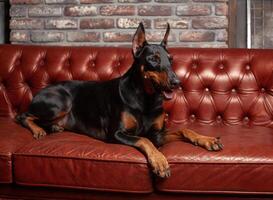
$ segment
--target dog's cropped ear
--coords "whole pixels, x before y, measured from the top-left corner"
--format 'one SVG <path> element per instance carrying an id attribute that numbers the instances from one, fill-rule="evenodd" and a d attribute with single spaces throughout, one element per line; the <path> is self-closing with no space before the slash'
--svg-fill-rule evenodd
<path id="1" fill-rule="evenodd" d="M 162 46 L 166 47 L 167 46 L 167 42 L 170 30 L 170 26 L 168 22 L 167 24 L 167 27 L 166 32 L 163 39 L 161 43 Z"/>
<path id="2" fill-rule="evenodd" d="M 133 55 L 136 56 L 138 50 L 144 46 L 144 45 L 148 43 L 147 42 L 145 36 L 145 32 L 143 23 L 140 23 L 136 31 L 136 32 L 133 37 L 132 45 Z"/>

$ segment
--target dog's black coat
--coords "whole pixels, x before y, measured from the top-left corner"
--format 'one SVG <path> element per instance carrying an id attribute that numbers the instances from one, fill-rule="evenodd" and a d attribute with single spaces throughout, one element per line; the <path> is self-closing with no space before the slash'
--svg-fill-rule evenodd
<path id="1" fill-rule="evenodd" d="M 138 80 L 138 65 L 133 66 L 123 77 L 104 82 L 82 81 L 72 81 L 62 82 L 48 87 L 40 91 L 34 98 L 26 115 L 38 117 L 37 123 L 41 126 L 47 129 L 50 121 L 53 121 L 60 112 L 68 113 L 65 120 L 65 128 L 70 130 L 89 135 L 96 138 L 113 142 L 114 140 L 114 134 L 118 129 L 122 130 L 121 115 L 123 111 L 129 112 L 135 116 L 138 122 L 138 126 L 136 130 L 134 130 L 134 135 L 145 135 L 152 132 L 150 130 L 154 118 L 163 112 L 162 105 L 163 98 L 161 94 L 156 93 L 152 95 L 146 94 L 141 84 L 142 80 Z"/>
<path id="2" fill-rule="evenodd" d="M 39 92 L 33 99 L 27 112 L 21 114 L 16 117 L 17 121 L 31 130 L 35 138 L 39 139 L 48 132 L 59 132 L 65 130 L 69 130 L 90 136 L 107 142 L 127 144 L 135 147 L 141 150 L 147 157 L 149 163 L 152 167 L 154 173 L 163 178 L 170 176 L 170 169 L 167 160 L 162 153 L 157 150 L 154 146 L 160 146 L 168 142 L 185 139 L 192 143 L 203 147 L 209 150 L 217 151 L 221 150 L 223 146 L 218 138 L 202 136 L 190 130 L 180 130 L 173 132 L 167 132 L 165 129 L 165 116 L 162 105 L 164 99 L 172 99 L 172 90 L 180 84 L 180 82 L 171 67 L 172 63 L 172 59 L 166 48 L 167 40 L 170 28 L 168 24 L 164 38 L 160 45 L 151 45 L 146 42 L 143 24 L 140 24 L 133 38 L 133 51 L 134 61 L 131 67 L 124 75 L 119 78 L 103 82 L 85 81 L 68 81 L 49 86 Z"/>
<path id="3" fill-rule="evenodd" d="M 144 136 L 149 138 L 159 146 L 161 134 L 164 133 L 164 126 L 159 130 L 153 130 L 153 124 L 155 119 L 163 113 L 162 105 L 164 96 L 162 91 L 166 91 L 170 92 L 179 82 L 171 67 L 171 58 L 163 43 L 160 45 L 149 45 L 145 42 L 142 46 L 135 49 L 134 56 L 135 58 L 132 66 L 122 77 L 103 82 L 85 81 L 68 81 L 49 86 L 39 92 L 33 99 L 27 112 L 16 118 L 23 123 L 25 117 L 30 116 L 35 117 L 35 123 L 44 128 L 45 130 L 50 131 L 60 113 L 65 113 L 65 117 L 57 122 L 65 129 L 88 135 L 98 139 L 105 140 L 111 142 L 121 142 L 127 144 L 135 143 L 137 139 L 132 136 Z M 145 92 L 145 82 L 143 76 L 143 72 L 152 71 L 162 73 L 166 73 L 168 77 L 167 83 L 163 86 L 152 82 L 154 92 L 150 93 Z M 133 130 L 125 130 L 121 117 L 122 112 L 130 113 L 137 121 L 136 125 Z M 144 32 L 142 23 L 139 28 Z"/>

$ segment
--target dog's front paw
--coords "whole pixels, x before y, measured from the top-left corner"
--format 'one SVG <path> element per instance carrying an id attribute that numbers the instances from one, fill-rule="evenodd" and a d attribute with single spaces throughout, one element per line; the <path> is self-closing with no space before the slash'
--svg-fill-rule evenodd
<path id="1" fill-rule="evenodd" d="M 47 134 L 45 130 L 41 128 L 36 128 L 33 132 L 33 137 L 36 139 L 40 139 L 45 136 L 47 135 L 45 134 Z"/>
<path id="2" fill-rule="evenodd" d="M 221 142 L 219 137 L 215 138 L 216 137 L 211 137 L 203 136 L 199 138 L 198 138 L 196 142 L 195 143 L 195 144 L 200 146 L 210 151 L 219 151 L 223 149 L 223 144 Z"/>
<path id="3" fill-rule="evenodd" d="M 166 178 L 170 177 L 171 174 L 168 162 L 164 155 L 163 154 L 159 152 L 156 152 L 154 153 L 148 157 L 148 161 L 153 169 L 153 173 L 154 173 L 158 176 L 162 178 Z"/>

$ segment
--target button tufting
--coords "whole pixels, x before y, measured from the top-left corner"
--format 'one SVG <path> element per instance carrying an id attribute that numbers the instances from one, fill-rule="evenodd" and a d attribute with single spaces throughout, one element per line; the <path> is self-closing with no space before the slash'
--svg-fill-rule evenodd
<path id="1" fill-rule="evenodd" d="M 246 65 L 246 70 L 250 70 L 250 65 L 248 65 L 250 64 Z"/>
<path id="2" fill-rule="evenodd" d="M 219 67 L 220 69 L 224 69 L 224 65 L 222 64 L 220 64 Z"/>
<path id="3" fill-rule="evenodd" d="M 67 59 L 65 63 L 65 66 L 70 66 L 70 59 Z"/>
<path id="4" fill-rule="evenodd" d="M 190 117 L 191 120 L 195 120 L 196 117 L 195 114 L 191 114 Z"/>
<path id="5" fill-rule="evenodd" d="M 231 90 L 234 94 L 236 91 L 236 89 L 234 88 Z"/>
<path id="6" fill-rule="evenodd" d="M 15 66 L 19 66 L 21 64 L 21 60 L 17 60 L 15 63 Z"/>
<path id="7" fill-rule="evenodd" d="M 177 89 L 182 90 L 183 90 L 182 86 L 181 86 Z"/>
<path id="8" fill-rule="evenodd" d="M 261 92 L 265 92 L 265 88 L 261 88 Z"/>
<path id="9" fill-rule="evenodd" d="M 249 117 L 247 116 L 246 116 L 242 119 L 246 122 L 250 121 L 249 120 Z"/>
<path id="10" fill-rule="evenodd" d="M 43 60 L 41 60 L 39 64 L 40 66 L 44 66 L 45 65 L 45 61 Z"/>
<path id="11" fill-rule="evenodd" d="M 221 122 L 222 120 L 222 116 L 220 115 L 218 115 L 216 119 L 217 122 Z"/>
<path id="12" fill-rule="evenodd" d="M 205 88 L 205 91 L 208 92 L 209 90 L 209 88 Z"/>
<path id="13" fill-rule="evenodd" d="M 95 67 L 95 62 L 94 61 L 90 61 L 90 65 L 91 67 Z"/>
<path id="14" fill-rule="evenodd" d="M 197 67 L 197 63 L 193 63 L 192 66 L 193 69 L 196 69 Z"/>

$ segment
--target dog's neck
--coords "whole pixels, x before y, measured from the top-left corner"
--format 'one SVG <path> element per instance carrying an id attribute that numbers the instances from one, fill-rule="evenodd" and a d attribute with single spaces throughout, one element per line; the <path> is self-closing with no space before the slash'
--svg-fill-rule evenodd
<path id="1" fill-rule="evenodd" d="M 163 99 L 163 98 L 160 94 L 155 91 L 152 91 L 153 88 L 146 88 L 148 87 L 152 87 L 151 85 L 147 86 L 144 81 L 139 63 L 135 61 L 132 66 L 120 79 L 119 89 L 121 98 L 122 98 L 123 103 L 125 103 L 129 107 L 134 110 L 137 110 L 143 113 L 145 111 L 149 112 L 149 108 L 160 109 L 162 109 Z"/>

